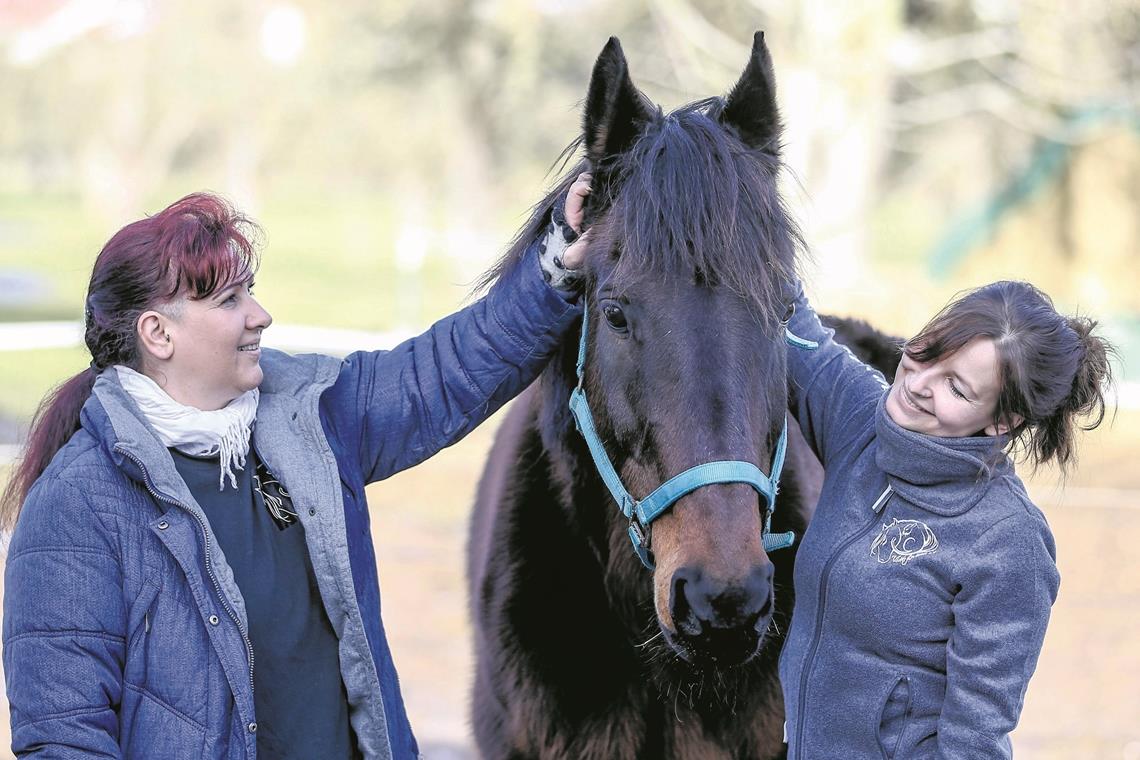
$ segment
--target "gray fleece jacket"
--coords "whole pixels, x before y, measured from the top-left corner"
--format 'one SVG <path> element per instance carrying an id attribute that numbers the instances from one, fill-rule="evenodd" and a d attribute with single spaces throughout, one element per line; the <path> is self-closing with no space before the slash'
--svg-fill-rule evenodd
<path id="1" fill-rule="evenodd" d="M 1017 724 L 1028 682 L 1035 668 L 1059 582 L 1053 537 L 1041 512 L 1030 501 L 1008 458 L 995 452 L 1008 441 L 989 437 L 941 438 L 908 431 L 895 424 L 885 412 L 886 381 L 831 338 L 801 293 L 790 330 L 821 345 L 817 350 L 789 349 L 789 368 L 801 429 L 828 471 L 816 511 L 798 552 L 795 574 L 796 603 L 780 665 L 786 710 L 790 759 L 824 758 L 1010 758 L 1009 733 Z"/>

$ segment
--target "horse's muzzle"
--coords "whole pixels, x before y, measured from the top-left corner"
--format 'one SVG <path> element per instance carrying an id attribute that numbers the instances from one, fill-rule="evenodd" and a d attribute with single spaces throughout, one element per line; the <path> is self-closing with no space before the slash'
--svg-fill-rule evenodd
<path id="1" fill-rule="evenodd" d="M 670 604 L 675 630 L 670 638 L 683 658 L 692 662 L 727 667 L 743 664 L 755 656 L 771 620 L 774 606 L 773 565 L 766 561 L 758 565 L 741 581 L 726 584 L 706 577 L 697 567 L 682 567 L 675 572 L 671 584 Z"/>

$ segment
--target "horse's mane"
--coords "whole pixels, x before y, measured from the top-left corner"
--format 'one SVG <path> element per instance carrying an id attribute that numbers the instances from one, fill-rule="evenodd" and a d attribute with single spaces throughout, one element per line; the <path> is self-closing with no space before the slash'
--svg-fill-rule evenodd
<path id="1" fill-rule="evenodd" d="M 725 129 L 717 119 L 725 101 L 717 97 L 691 103 L 653 121 L 639 139 L 605 170 L 613 175 L 611 197 L 593 200 L 610 209 L 592 232 L 593 245 L 621 252 L 613 279 L 649 271 L 662 277 L 681 276 L 724 286 L 752 302 L 766 321 L 782 316 L 788 292 L 786 286 L 795 276 L 797 254 L 803 247 L 801 234 L 777 190 L 778 150 L 749 148 Z M 519 259 L 547 221 L 550 208 L 586 166 L 584 159 L 573 167 L 538 205 L 499 264 L 482 279 L 487 285 Z M 564 156 L 577 149 L 580 139 L 567 147 Z"/>

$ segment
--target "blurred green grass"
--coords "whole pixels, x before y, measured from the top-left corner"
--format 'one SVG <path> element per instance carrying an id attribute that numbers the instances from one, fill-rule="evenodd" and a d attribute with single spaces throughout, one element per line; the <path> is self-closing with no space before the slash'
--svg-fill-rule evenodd
<path id="1" fill-rule="evenodd" d="M 416 272 L 397 265 L 398 215 L 390 198 L 357 196 L 318 199 L 284 196 L 267 199 L 254 215 L 264 232 L 261 268 L 257 276 L 256 295 L 278 322 L 377 331 L 401 328 L 418 330 L 457 308 L 468 298 L 476 274 L 493 263 L 492 258 L 507 247 L 512 232 L 505 226 L 522 220 L 520 215 L 499 220 L 498 245 L 485 260 L 464 260 L 465 250 L 448 251 L 445 246 L 457 244 L 438 234 L 426 242 L 423 262 Z M 45 298 L 33 304 L 0 305 L 0 321 L 79 320 L 92 264 L 103 244 L 117 228 L 86 213 L 76 197 L 66 195 L 0 195 L 0 270 L 40 278 L 48 286 Z M 89 359 L 81 346 L 73 349 L 0 350 L 0 417 L 27 420 L 44 394 L 53 386 L 85 367 Z M 154 211 L 184 193 L 184 189 L 146 207 Z"/>
<path id="2" fill-rule="evenodd" d="M 435 317 L 453 308 L 466 294 L 474 277 L 470 273 L 491 265 L 492 260 L 463 261 L 464 251 L 447 251 L 448 245 L 462 246 L 463 241 L 442 241 L 447 219 L 429 218 L 422 220 L 428 236 L 422 268 L 415 272 L 403 271 L 397 264 L 396 240 L 401 230 L 394 197 L 359 195 L 335 197 L 270 196 L 251 214 L 265 232 L 258 294 L 282 321 L 373 330 L 382 330 Z M 33 308 L 52 309 L 62 318 L 78 318 L 91 267 L 101 247 L 121 225 L 106 223 L 85 210 L 76 197 L 65 195 L 17 195 L 0 193 L 0 268 L 42 275 L 52 290 L 45 303 Z M 506 249 L 511 235 L 510 225 L 521 222 L 521 207 L 516 213 L 489 220 L 487 226 L 496 230 L 497 252 Z M 144 206 L 152 213 L 189 191 L 184 187 Z M 399 311 L 410 286 L 420 295 L 414 312 Z"/>
<path id="3" fill-rule="evenodd" d="M 91 358 L 82 346 L 64 349 L 48 349 L 29 351 L 0 351 L 0 398 L 0 415 L 23 422 L 28 420 L 46 393 L 52 388 L 87 366 Z"/>

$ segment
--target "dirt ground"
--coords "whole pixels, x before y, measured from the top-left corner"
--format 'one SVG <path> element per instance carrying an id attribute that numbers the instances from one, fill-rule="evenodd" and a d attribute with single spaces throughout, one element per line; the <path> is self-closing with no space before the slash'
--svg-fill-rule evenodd
<path id="1" fill-rule="evenodd" d="M 1088 435 L 1082 450 L 1082 466 L 1062 490 L 1048 472 L 1030 481 L 1031 492 L 1048 517 L 1056 537 L 1062 584 L 1039 665 L 1028 691 L 1022 721 L 1012 738 L 1018 760 L 1140 760 L 1140 621 L 1140 558 L 1131 542 L 1140 535 L 1140 470 L 1134 462 L 1140 449 L 1140 412 L 1121 413 L 1112 429 Z M 463 442 L 416 469 L 369 488 L 384 603 L 384 615 L 411 720 L 428 760 L 461 760 L 473 757 L 466 708 L 472 663 L 466 592 L 463 574 L 467 516 L 478 474 L 497 420 L 493 420 Z M 0 710 L 0 746 L 8 747 L 7 709 Z"/>

